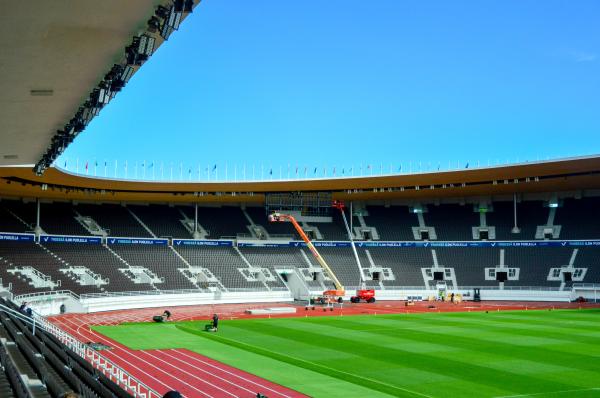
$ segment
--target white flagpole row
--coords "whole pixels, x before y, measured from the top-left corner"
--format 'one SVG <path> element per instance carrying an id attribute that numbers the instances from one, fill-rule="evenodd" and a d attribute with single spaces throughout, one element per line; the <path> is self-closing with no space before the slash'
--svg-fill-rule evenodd
<path id="1" fill-rule="evenodd" d="M 396 167 L 393 162 L 389 163 L 389 168 L 381 161 L 379 165 L 372 163 L 361 163 L 357 165 L 315 166 L 287 163 L 287 165 L 270 165 L 260 164 L 260 171 L 255 163 L 247 173 L 247 164 L 241 164 L 238 176 L 238 164 L 234 164 L 232 173 L 230 173 L 228 161 L 224 163 L 224 181 L 233 181 L 266 180 L 280 180 L 361 177 L 368 176 L 408 174 L 430 172 L 437 172 L 499 166 L 510 164 L 510 160 L 488 159 L 485 161 L 474 161 L 449 160 L 446 167 L 441 161 L 435 162 L 411 161 L 399 162 Z M 156 170 L 159 166 L 158 162 L 143 160 L 140 165 L 142 175 L 138 175 L 138 161 L 134 162 L 132 175 L 133 179 L 169 181 L 219 181 L 219 165 L 209 163 L 203 171 L 201 163 L 197 163 L 197 173 L 193 164 L 188 166 L 182 162 L 179 163 L 179 177 L 175 175 L 174 163 L 170 162 L 170 169 L 165 173 L 164 161 L 160 163 L 160 173 Z M 97 178 L 99 162 L 96 158 L 93 162 L 88 161 L 82 162 L 81 171 L 79 158 L 75 158 L 74 165 L 69 163 L 69 158 L 64 158 L 63 169 L 78 174 L 91 175 L 93 166 L 93 176 Z M 130 178 L 128 160 L 124 160 L 122 170 L 118 166 L 118 160 L 110 161 L 104 160 L 103 178 Z M 516 162 L 521 161 L 517 157 Z M 184 174 L 187 169 L 187 176 Z M 113 168 L 112 173 L 109 168 Z M 279 170 L 277 175 L 277 166 Z"/>

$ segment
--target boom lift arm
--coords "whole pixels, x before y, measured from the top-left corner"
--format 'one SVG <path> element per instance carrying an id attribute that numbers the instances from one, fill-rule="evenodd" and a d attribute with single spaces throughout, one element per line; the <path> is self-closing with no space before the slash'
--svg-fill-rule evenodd
<path id="1" fill-rule="evenodd" d="M 355 244 L 353 235 L 348 224 L 346 216 L 344 211 L 345 207 L 344 203 L 337 200 L 333 202 L 333 207 L 340 210 L 351 246 L 359 270 L 360 280 L 360 285 L 361 289 L 365 290 L 365 283 L 364 276 L 360 259 L 357 252 Z M 350 216 L 352 217 L 352 213 Z"/>
<path id="2" fill-rule="evenodd" d="M 345 293 L 345 289 L 344 287 L 326 262 L 319 253 L 311 241 L 297 221 L 292 215 L 275 212 L 268 217 L 270 222 L 291 222 L 294 227 L 318 262 L 332 280 L 336 290 L 329 290 L 324 292 L 324 296 L 330 296 L 343 297 Z"/>

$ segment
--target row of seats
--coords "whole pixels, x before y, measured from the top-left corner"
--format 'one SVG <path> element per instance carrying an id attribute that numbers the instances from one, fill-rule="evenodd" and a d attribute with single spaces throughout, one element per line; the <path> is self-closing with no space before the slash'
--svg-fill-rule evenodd
<path id="1" fill-rule="evenodd" d="M 0 362 L 3 366 L 0 370 L 0 396 L 8 398 L 13 397 L 58 398 L 72 392 L 83 398 L 131 398 L 129 394 L 62 343 L 53 335 L 44 331 L 38 326 L 34 332 L 32 324 L 26 321 L 26 315 L 19 317 L 9 310 L 19 311 L 18 307 L 12 302 L 0 298 Z"/>
<path id="2" fill-rule="evenodd" d="M 225 289 L 264 290 L 270 288 L 285 288 L 284 282 L 276 273 L 282 269 L 321 267 L 307 248 L 281 247 L 239 247 L 239 253 L 235 247 L 217 246 L 189 246 L 103 245 L 60 243 L 0 242 L 0 277 L 4 286 L 12 284 L 12 292 L 17 295 L 51 290 L 50 286 L 33 288 L 30 280 L 21 274 L 12 272 L 15 268 L 32 267 L 61 284 L 53 289 L 71 290 L 77 294 L 127 291 L 197 289 L 207 287 L 189 280 L 181 271 L 190 267 L 208 269 Z M 508 286 L 559 286 L 558 282 L 546 280 L 551 268 L 566 267 L 574 259 L 573 266 L 587 269 L 583 282 L 600 282 L 600 247 L 581 247 L 575 253 L 573 247 L 555 247 L 513 247 L 501 249 L 494 247 L 382 247 L 357 248 L 362 268 L 379 267 L 390 268 L 396 280 L 382 280 L 383 286 L 421 286 L 424 282 L 421 268 L 432 268 L 437 263 L 441 267 L 454 268 L 457 284 L 461 286 L 494 286 L 498 282 L 485 280 L 485 268 L 501 266 L 520 268 L 519 281 L 507 281 Z M 345 286 L 357 286 L 360 281 L 360 272 L 350 247 L 322 247 L 318 250 Z M 85 267 L 111 282 L 107 285 L 93 285 L 83 286 L 60 270 L 71 267 Z M 136 283 L 119 270 L 130 266 L 146 268 L 164 281 L 154 284 Z M 249 280 L 239 269 L 264 268 L 276 276 L 275 280 Z M 308 282 L 312 286 L 320 286 L 320 281 Z"/>
<path id="3" fill-rule="evenodd" d="M 194 208 L 190 206 L 151 205 L 147 206 L 135 205 L 124 206 L 111 204 L 94 205 L 90 204 L 42 203 L 41 208 L 41 227 L 46 233 L 70 235 L 89 235 L 88 231 L 76 220 L 76 216 L 90 217 L 103 229 L 109 231 L 111 236 L 192 238 L 191 230 L 182 221 L 186 220 L 190 222 L 194 219 Z M 495 226 L 496 240 L 535 240 L 537 226 L 547 224 L 551 210 L 543 201 L 525 201 L 518 204 L 518 222 L 521 232 L 517 234 L 511 232 L 513 225 L 513 202 L 494 202 L 485 216 L 487 226 Z M 580 199 L 564 199 L 555 210 L 556 214 L 553 224 L 562 226 L 560 239 L 592 239 L 600 236 L 600 198 L 588 197 Z M 426 226 L 435 228 L 438 240 L 473 240 L 472 227 L 480 226 L 480 217 L 472 205 L 443 204 L 426 206 L 422 218 Z M 414 240 L 413 227 L 419 226 L 419 217 L 407 206 L 366 206 L 364 210 L 360 210 L 366 225 L 377 229 L 381 240 Z M 198 207 L 198 218 L 209 239 L 232 238 L 242 235 L 248 235 L 250 222 L 240 207 L 232 206 L 216 207 Z M 36 204 L 12 200 L 1 200 L 0 205 L 0 232 L 23 232 L 32 231 L 36 222 Z M 268 223 L 265 207 L 247 207 L 247 214 L 255 224 L 263 226 L 269 234 L 299 239 L 298 235 L 290 223 Z M 332 223 L 313 223 L 319 228 L 324 240 L 347 240 L 347 233 L 339 212 L 332 209 Z M 353 221 L 354 226 L 360 225 L 356 216 Z"/>

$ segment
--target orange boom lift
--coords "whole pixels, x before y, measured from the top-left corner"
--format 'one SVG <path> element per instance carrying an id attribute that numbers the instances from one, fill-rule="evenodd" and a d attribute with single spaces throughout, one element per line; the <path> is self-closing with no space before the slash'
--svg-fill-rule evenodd
<path id="1" fill-rule="evenodd" d="M 323 296 L 315 299 L 315 301 L 323 304 L 335 302 L 341 303 L 345 294 L 345 289 L 344 287 L 335 275 L 329 266 L 319 253 L 311 241 L 297 221 L 292 215 L 276 212 L 268 216 L 269 222 L 291 222 L 292 224 L 322 268 L 326 271 L 328 275 L 334 283 L 335 289 L 331 290 L 327 290 L 323 292 Z"/>

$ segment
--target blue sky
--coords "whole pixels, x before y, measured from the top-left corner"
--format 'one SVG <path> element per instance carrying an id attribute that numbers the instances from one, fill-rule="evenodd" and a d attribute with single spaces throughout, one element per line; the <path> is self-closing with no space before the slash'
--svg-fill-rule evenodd
<path id="1" fill-rule="evenodd" d="M 80 171 L 99 162 L 98 175 L 103 175 L 103 165 L 106 160 L 112 177 L 115 160 L 119 177 L 123 177 L 126 159 L 130 179 L 138 162 L 138 178 L 142 178 L 142 163 L 146 168 L 146 179 L 159 177 L 170 178 L 171 163 L 178 179 L 181 167 L 184 179 L 207 179 L 206 171 L 216 165 L 221 180 L 227 163 L 229 180 L 233 178 L 235 166 L 240 180 L 245 163 L 247 179 L 254 164 L 256 177 L 271 178 L 287 177 L 288 163 L 292 178 L 298 165 L 300 178 L 306 169 L 309 178 L 318 166 L 318 175 L 353 171 L 378 172 L 419 170 L 482 165 L 600 153 L 600 1 L 507 1 L 307 0 L 300 2 L 268 0 L 203 0 L 193 13 L 67 150 L 57 163 L 72 170 L 78 158 Z"/>

